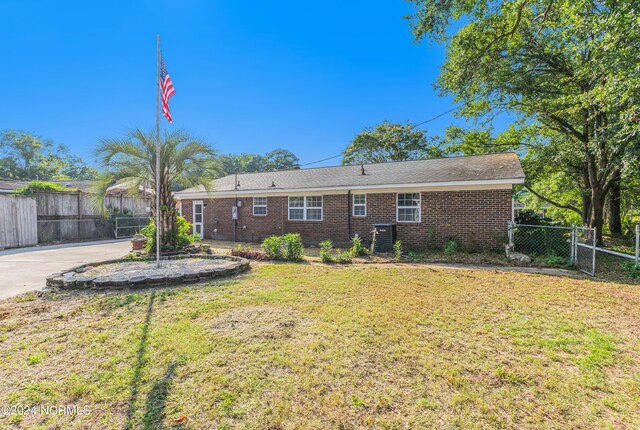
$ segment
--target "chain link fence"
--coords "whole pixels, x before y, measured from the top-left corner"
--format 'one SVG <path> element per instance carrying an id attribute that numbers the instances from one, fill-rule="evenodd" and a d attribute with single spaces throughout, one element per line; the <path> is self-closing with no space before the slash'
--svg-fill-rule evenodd
<path id="1" fill-rule="evenodd" d="M 509 246 L 511 251 L 526 255 L 535 263 L 541 264 L 564 265 L 574 265 L 580 270 L 593 276 L 595 272 L 595 229 L 577 227 L 516 224 L 510 223 L 509 228 Z"/>
<path id="2" fill-rule="evenodd" d="M 137 233 L 149 223 L 149 216 L 140 216 L 138 217 L 116 217 L 114 223 L 115 238 L 122 238 L 131 237 Z"/>

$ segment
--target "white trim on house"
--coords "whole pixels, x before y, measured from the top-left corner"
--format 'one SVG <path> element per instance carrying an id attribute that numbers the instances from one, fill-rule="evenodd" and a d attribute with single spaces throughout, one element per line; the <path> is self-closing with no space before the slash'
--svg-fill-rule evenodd
<path id="1" fill-rule="evenodd" d="M 324 187 L 296 189 L 277 189 L 267 190 L 263 189 L 255 190 L 215 191 L 209 192 L 203 191 L 184 193 L 179 192 L 174 195 L 179 200 L 187 200 L 196 198 L 219 197 L 231 197 L 235 195 L 268 196 L 279 195 L 283 196 L 298 195 L 302 196 L 306 195 L 321 194 L 327 195 L 334 194 L 344 194 L 348 191 L 359 194 L 367 193 L 385 193 L 412 192 L 412 190 L 435 191 L 457 191 L 470 190 L 509 189 L 515 184 L 524 184 L 524 178 L 515 178 L 511 179 L 468 181 L 438 182 L 415 184 L 391 184 L 358 186 Z"/>
<path id="2" fill-rule="evenodd" d="M 192 217 L 193 231 L 197 233 L 201 238 L 204 237 L 204 202 L 201 200 L 194 200 L 192 203 Z M 201 221 L 196 223 L 196 206 L 200 204 L 200 210 L 199 214 L 201 215 Z M 199 228 L 200 231 L 198 231 L 198 226 Z"/>
<path id="3" fill-rule="evenodd" d="M 414 192 L 410 193 L 396 193 L 396 223 L 420 223 L 421 221 L 422 194 L 419 192 Z M 418 206 L 400 206 L 399 201 L 399 195 L 405 195 L 408 194 L 418 194 Z M 399 215 L 400 209 L 418 209 L 418 219 L 409 221 L 410 220 L 399 220 Z"/>
<path id="4" fill-rule="evenodd" d="M 259 196 L 254 196 L 252 200 L 252 212 L 253 216 L 267 216 L 268 212 L 268 199 L 267 197 Z M 264 213 L 262 214 L 256 214 L 256 210 L 255 212 L 256 207 L 263 208 L 264 208 Z M 261 204 L 257 205 L 256 202 L 257 197 L 259 199 L 264 199 L 264 204 Z"/>
<path id="5" fill-rule="evenodd" d="M 288 221 L 301 221 L 318 222 L 322 222 L 324 213 L 323 208 L 324 204 L 324 200 L 322 195 L 315 195 L 311 196 L 290 196 L 288 199 L 288 206 L 287 215 Z M 320 211 L 320 219 L 308 219 L 308 210 L 316 210 L 319 209 Z M 320 197 L 320 206 L 308 206 L 308 199 L 311 197 L 316 198 Z M 302 198 L 303 206 L 291 206 L 291 197 L 296 198 Z M 296 210 L 302 210 L 302 218 L 291 218 L 291 209 Z"/>
<path id="6" fill-rule="evenodd" d="M 352 197 L 352 216 L 355 217 L 366 217 L 367 215 L 367 195 L 363 193 L 359 193 L 357 194 L 353 194 Z M 355 213 L 356 207 L 363 207 L 364 209 L 364 213 L 362 214 L 357 214 Z M 356 203 L 356 196 L 363 196 L 364 198 L 364 203 Z"/>

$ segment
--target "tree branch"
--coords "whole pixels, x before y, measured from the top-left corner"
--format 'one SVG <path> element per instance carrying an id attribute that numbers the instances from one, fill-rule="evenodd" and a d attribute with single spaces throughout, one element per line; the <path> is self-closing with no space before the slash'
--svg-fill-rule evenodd
<path id="1" fill-rule="evenodd" d="M 561 126 L 564 132 L 567 132 L 575 137 L 581 141 L 581 142 L 586 143 L 587 139 L 584 134 L 578 131 L 567 121 L 553 114 L 549 113 L 544 113 L 544 117 L 545 116 L 556 123 Z"/>
<path id="2" fill-rule="evenodd" d="M 541 195 L 530 187 L 530 185 L 525 183 L 524 185 L 526 189 L 538 198 L 559 208 L 571 210 L 575 212 L 582 217 L 582 211 L 574 206 L 566 204 L 561 204 Z"/>
<path id="3" fill-rule="evenodd" d="M 554 0 L 551 0 L 544 11 L 544 12 L 537 16 L 533 21 L 535 22 L 536 20 L 541 19 L 540 26 L 537 32 L 536 33 L 536 37 L 543 30 L 545 22 L 549 13 L 554 2 Z"/>
<path id="4" fill-rule="evenodd" d="M 499 35 L 493 39 L 483 48 L 478 57 L 484 56 L 493 44 L 503 39 L 511 36 L 515 33 L 519 26 L 522 18 L 522 14 L 525 7 L 529 0 L 523 0 L 521 4 L 518 7 L 516 15 L 516 21 L 511 29 L 505 33 Z"/>

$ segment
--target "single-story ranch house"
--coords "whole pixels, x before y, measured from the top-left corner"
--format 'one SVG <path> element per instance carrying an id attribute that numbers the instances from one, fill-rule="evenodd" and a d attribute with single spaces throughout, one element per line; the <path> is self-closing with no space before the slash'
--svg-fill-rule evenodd
<path id="1" fill-rule="evenodd" d="M 516 153 L 493 154 L 398 162 L 328 167 L 230 175 L 217 180 L 208 193 L 202 185 L 176 193 L 180 213 L 194 225 L 194 230 L 207 239 L 258 242 L 271 235 L 299 233 L 306 245 L 315 245 L 329 238 L 338 246 L 346 246 L 355 234 L 369 241 L 375 224 L 394 224 L 397 236 L 406 248 L 422 248 L 443 246 L 451 238 L 466 247 L 499 247 L 505 242 L 508 223 L 512 218 L 512 186 L 524 183 L 524 174 Z"/>

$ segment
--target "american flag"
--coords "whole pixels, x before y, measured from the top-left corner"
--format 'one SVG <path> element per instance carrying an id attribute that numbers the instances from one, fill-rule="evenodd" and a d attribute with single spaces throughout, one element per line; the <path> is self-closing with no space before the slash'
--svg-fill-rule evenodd
<path id="1" fill-rule="evenodd" d="M 175 94 L 175 90 L 173 84 L 169 75 L 163 58 L 161 56 L 161 77 L 160 84 L 162 103 L 162 112 L 164 117 L 166 117 L 169 123 L 172 123 L 172 118 L 169 105 L 169 99 Z"/>

